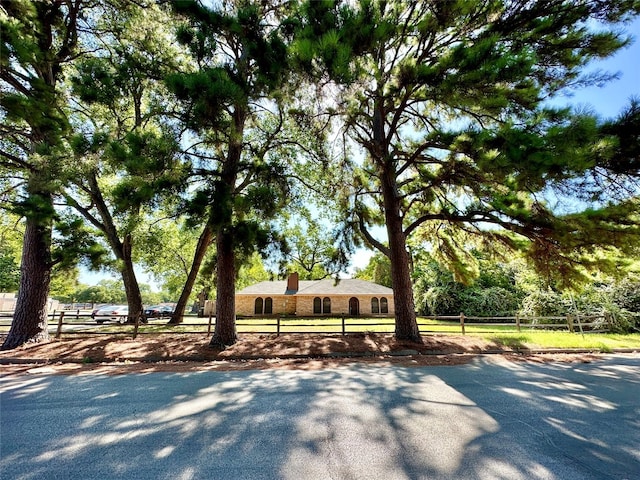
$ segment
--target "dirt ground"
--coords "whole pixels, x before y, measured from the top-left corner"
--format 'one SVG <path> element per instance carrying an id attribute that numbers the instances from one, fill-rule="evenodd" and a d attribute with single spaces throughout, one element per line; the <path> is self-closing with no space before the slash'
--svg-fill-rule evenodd
<path id="1" fill-rule="evenodd" d="M 454 365 L 470 362 L 476 355 L 493 354 L 498 360 L 513 361 L 544 361 L 589 362 L 600 357 L 594 353 L 536 353 L 524 350 L 516 351 L 489 341 L 470 336 L 423 335 L 423 344 L 398 341 L 388 334 L 314 335 L 268 335 L 242 334 L 238 342 L 224 350 L 211 349 L 208 345 L 209 338 L 204 334 L 158 334 L 154 335 L 141 335 L 134 339 L 130 336 L 114 335 L 71 335 L 45 343 L 31 344 L 9 351 L 0 351 L 0 364 L 4 375 L 27 373 L 68 374 L 98 373 L 111 374 L 160 371 L 175 372 L 210 370 L 240 370 L 278 368 L 301 369 L 319 369 L 356 362 L 363 363 L 392 364 L 404 366 Z"/>

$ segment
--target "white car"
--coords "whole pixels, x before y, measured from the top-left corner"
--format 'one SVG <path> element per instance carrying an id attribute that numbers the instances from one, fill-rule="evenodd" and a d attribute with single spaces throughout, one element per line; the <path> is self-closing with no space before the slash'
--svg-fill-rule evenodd
<path id="1" fill-rule="evenodd" d="M 116 321 L 121 324 L 126 323 L 128 315 L 128 305 L 107 305 L 109 306 L 102 307 L 94 312 L 93 316 L 98 324 L 101 324 L 108 321 Z"/>

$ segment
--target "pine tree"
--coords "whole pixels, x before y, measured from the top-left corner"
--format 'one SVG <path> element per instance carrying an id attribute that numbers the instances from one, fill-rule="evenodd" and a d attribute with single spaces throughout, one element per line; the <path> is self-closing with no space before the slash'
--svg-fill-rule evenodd
<path id="1" fill-rule="evenodd" d="M 1 2 L 0 7 L 0 112 L 2 120 L 0 127 L 0 162 L 22 185 L 21 198 L 13 211 L 26 218 L 19 290 L 12 326 L 1 349 L 11 349 L 27 342 L 47 341 L 47 304 L 52 267 L 55 263 L 51 253 L 52 231 L 55 214 L 53 198 L 66 153 L 64 140 L 69 131 L 69 124 L 64 111 L 64 98 L 60 86 L 66 66 L 77 55 L 79 13 L 84 4 L 83 0 L 50 1 L 46 2 L 18 0 Z"/>
<path id="2" fill-rule="evenodd" d="M 134 262 L 140 230 L 148 228 L 145 222 L 149 212 L 164 198 L 175 196 L 184 184 L 188 170 L 179 153 L 178 134 L 170 126 L 169 113 L 173 110 L 161 78 L 170 70 L 174 71 L 180 60 L 179 48 L 165 32 L 169 16 L 157 6 L 151 5 L 143 7 L 127 1 L 106 6 L 93 26 L 92 35 L 99 36 L 100 48 L 79 60 L 71 78 L 71 92 L 79 107 L 74 109 L 72 118 L 76 132 L 72 139 L 75 157 L 74 174 L 64 192 L 66 203 L 80 213 L 109 247 L 115 259 L 109 266 L 121 275 L 126 292 L 130 323 L 139 315 L 144 322 L 142 297 L 134 266 Z"/>
<path id="3" fill-rule="evenodd" d="M 617 141 L 615 134 L 604 138 L 596 119 L 546 107 L 544 102 L 562 89 L 608 80 L 606 75 L 582 76 L 581 71 L 591 59 L 607 57 L 629 41 L 616 27 L 638 13 L 640 6 L 637 1 L 454 1 L 396 1 L 363 0 L 338 2 L 307 2 L 302 5 L 297 26 L 296 57 L 301 67 L 338 94 L 331 115 L 340 114 L 343 131 L 365 157 L 354 168 L 349 217 L 369 243 L 389 257 L 396 305 L 396 337 L 420 342 L 415 313 L 407 239 L 411 236 L 431 244 L 433 250 L 453 268 L 463 269 L 468 236 L 526 251 L 541 270 L 570 277 L 577 264 L 593 263 L 590 253 L 595 243 L 623 247 L 626 238 L 637 233 L 637 187 L 611 168 Z M 543 198 L 551 190 L 561 191 L 589 208 L 570 216 L 552 210 Z M 388 242 L 378 241 L 369 231 L 372 225 L 385 225 Z M 614 187 L 621 197 L 609 195 Z"/>
<path id="4" fill-rule="evenodd" d="M 192 52 L 197 70 L 169 76 L 166 83 L 186 107 L 183 119 L 186 125 L 198 137 L 200 168 L 196 170 L 204 185 L 191 200 L 189 209 L 194 218 L 201 218 L 205 224 L 202 242 L 204 250 L 210 236 L 216 249 L 216 325 L 210 346 L 223 348 L 236 342 L 235 315 L 235 283 L 239 260 L 253 251 L 266 248 L 273 239 L 267 222 L 281 206 L 288 187 L 283 174 L 282 160 L 270 157 L 269 153 L 283 126 L 284 119 L 278 103 L 278 93 L 285 77 L 287 65 L 287 49 L 277 22 L 280 6 L 277 2 L 257 2 L 238 0 L 205 7 L 198 2 L 182 1 L 172 3 L 176 11 L 185 18 L 186 23 L 177 37 Z"/>

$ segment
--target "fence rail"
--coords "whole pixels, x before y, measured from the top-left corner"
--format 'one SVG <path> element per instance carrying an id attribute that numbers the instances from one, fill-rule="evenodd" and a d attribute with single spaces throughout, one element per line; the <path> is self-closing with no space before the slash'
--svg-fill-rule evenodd
<path id="1" fill-rule="evenodd" d="M 448 320 L 450 321 L 459 320 L 462 334 L 465 334 L 466 326 L 515 326 L 518 332 L 523 328 L 544 329 L 566 329 L 570 332 L 580 331 L 580 333 L 594 333 L 611 332 L 613 325 L 613 318 L 609 313 L 581 315 L 577 314 L 568 314 L 564 316 L 550 316 L 542 317 L 524 316 L 502 317 L 489 317 L 467 316 L 462 313 L 458 316 L 441 316 L 429 317 L 438 320 Z"/>
<path id="2" fill-rule="evenodd" d="M 462 313 L 455 316 L 439 316 L 419 317 L 418 324 L 421 333 L 457 333 L 466 334 L 468 329 L 481 329 L 483 333 L 499 332 L 511 328 L 519 332 L 523 329 L 549 329 L 585 333 L 608 332 L 612 330 L 613 322 L 611 316 L 607 314 L 580 315 L 570 314 L 565 316 L 543 317 L 514 316 L 508 317 L 487 317 L 467 316 Z M 369 331 L 384 333 L 393 333 L 395 326 L 394 319 L 382 317 L 291 317 L 274 316 L 257 318 L 251 317 L 241 317 L 236 320 L 236 327 L 240 333 L 273 334 L 304 334 L 317 333 L 340 334 L 344 335 Z M 158 333 L 159 328 L 166 332 L 166 318 L 158 320 L 154 319 L 145 324 L 141 323 L 137 317 L 133 323 L 115 327 L 98 324 L 89 311 L 78 310 L 72 311 L 66 310 L 50 313 L 48 325 L 50 330 L 58 338 L 63 334 L 109 334 L 120 333 L 132 335 Z M 171 328 L 172 333 L 211 333 L 215 326 L 215 317 L 210 316 L 194 322 L 192 317 L 188 317 L 176 327 Z M 12 317 L 12 312 L 0 312 L 0 334 L 8 330 Z"/>

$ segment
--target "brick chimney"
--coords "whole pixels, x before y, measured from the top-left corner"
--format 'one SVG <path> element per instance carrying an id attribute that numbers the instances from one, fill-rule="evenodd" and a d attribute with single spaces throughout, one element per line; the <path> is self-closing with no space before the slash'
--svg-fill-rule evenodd
<path id="1" fill-rule="evenodd" d="M 293 272 L 289 274 L 287 282 L 287 291 L 291 291 L 296 292 L 299 290 L 299 275 L 297 272 Z"/>

